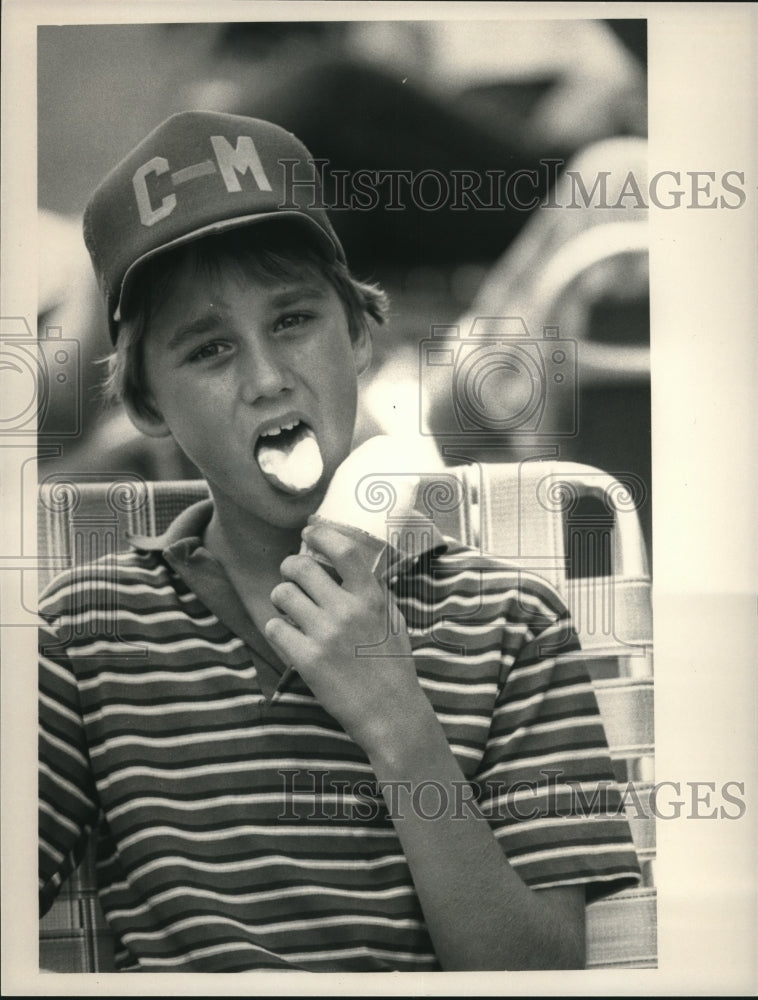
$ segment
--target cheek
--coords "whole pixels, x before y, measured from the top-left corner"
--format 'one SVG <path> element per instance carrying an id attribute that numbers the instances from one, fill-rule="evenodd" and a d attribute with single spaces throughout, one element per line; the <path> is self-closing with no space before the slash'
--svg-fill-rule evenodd
<path id="1" fill-rule="evenodd" d="M 167 379 L 149 349 L 145 349 L 142 354 L 137 371 L 143 394 L 150 402 L 153 408 L 162 412 L 162 398 L 165 394 L 163 391 L 167 383 Z"/>

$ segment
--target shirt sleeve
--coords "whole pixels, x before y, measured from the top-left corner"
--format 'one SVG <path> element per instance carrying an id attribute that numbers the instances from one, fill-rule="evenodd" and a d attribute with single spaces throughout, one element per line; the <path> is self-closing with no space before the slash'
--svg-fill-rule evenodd
<path id="1" fill-rule="evenodd" d="M 90 766 L 76 678 L 66 655 L 67 624 L 65 615 L 58 616 L 54 607 L 56 601 L 43 598 L 40 608 L 39 655 L 39 874 L 40 914 L 44 915 L 53 903 L 60 887 L 83 858 L 90 832 L 97 821 L 99 806 Z"/>
<path id="2" fill-rule="evenodd" d="M 640 870 L 619 786 L 615 781 L 609 750 L 593 687 L 569 615 L 553 591 L 538 588 L 525 600 L 531 611 L 516 655 L 504 655 L 502 676 L 483 762 L 477 781 L 480 791 L 479 802 L 508 858 L 524 881 L 535 888 L 585 883 L 589 899 L 638 883 Z"/>

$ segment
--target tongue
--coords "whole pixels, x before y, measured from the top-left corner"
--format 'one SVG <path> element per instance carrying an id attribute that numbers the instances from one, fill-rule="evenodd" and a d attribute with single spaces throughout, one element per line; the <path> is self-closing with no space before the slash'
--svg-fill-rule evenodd
<path id="1" fill-rule="evenodd" d="M 323 463 L 319 447 L 314 432 L 307 427 L 303 432 L 294 438 L 277 443 L 265 440 L 260 445 L 257 452 L 257 461 L 263 475 L 274 487 L 292 494 L 297 494 L 309 491 L 318 483 L 323 472 Z"/>

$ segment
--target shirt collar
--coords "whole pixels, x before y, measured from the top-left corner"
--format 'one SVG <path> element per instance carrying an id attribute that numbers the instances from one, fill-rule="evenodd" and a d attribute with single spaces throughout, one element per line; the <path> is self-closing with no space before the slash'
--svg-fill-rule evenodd
<path id="1" fill-rule="evenodd" d="M 201 541 L 211 517 L 213 510 L 213 500 L 205 499 L 191 505 L 178 515 L 163 534 L 157 536 L 133 535 L 128 536 L 129 543 L 132 547 L 141 551 L 165 552 L 179 543 L 197 542 Z"/>
<path id="2" fill-rule="evenodd" d="M 213 511 L 213 500 L 205 499 L 193 504 L 179 514 L 164 533 L 158 536 L 129 535 L 129 544 L 139 551 L 169 553 L 189 550 L 200 545 Z M 418 562 L 425 555 L 440 555 L 447 550 L 448 544 L 435 524 L 419 514 L 402 522 L 393 533 L 393 539 L 402 539 L 405 549 L 394 562 L 396 572 Z"/>

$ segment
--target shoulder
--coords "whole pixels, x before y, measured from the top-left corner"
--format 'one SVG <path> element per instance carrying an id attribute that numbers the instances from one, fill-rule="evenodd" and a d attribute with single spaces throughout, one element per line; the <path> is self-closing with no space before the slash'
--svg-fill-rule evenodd
<path id="1" fill-rule="evenodd" d="M 106 555 L 96 560 L 71 567 L 58 574 L 45 588 L 39 597 L 38 608 L 41 617 L 49 622 L 61 617 L 87 612 L 94 608 L 107 606 L 113 603 L 117 594 L 119 607 L 133 603 L 144 605 L 169 586 L 170 571 L 159 553 L 130 550 L 123 553 Z"/>
<path id="2" fill-rule="evenodd" d="M 433 555 L 419 571 L 429 595 L 436 601 L 448 601 L 455 598 L 472 600 L 478 598 L 490 604 L 497 602 L 512 616 L 534 625 L 548 626 L 567 620 L 568 613 L 564 600 L 549 582 L 535 573 L 521 568 L 504 558 L 481 552 L 452 538 L 445 538 L 446 550 Z"/>

